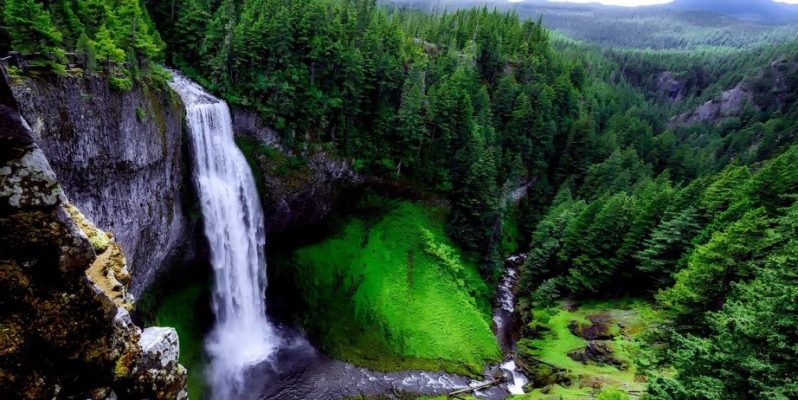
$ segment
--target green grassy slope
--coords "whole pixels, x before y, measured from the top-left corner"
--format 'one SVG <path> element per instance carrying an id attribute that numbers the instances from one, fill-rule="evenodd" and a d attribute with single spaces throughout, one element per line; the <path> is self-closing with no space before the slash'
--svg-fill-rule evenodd
<path id="1" fill-rule="evenodd" d="M 484 363 L 499 358 L 499 352 L 490 324 L 490 290 L 471 263 L 453 246 L 445 235 L 442 211 L 426 204 L 395 201 L 387 213 L 373 220 L 355 218 L 347 221 L 338 234 L 322 242 L 299 249 L 294 253 L 293 260 L 297 284 L 308 307 L 305 323 L 327 353 L 334 357 L 376 369 L 387 370 L 418 368 L 476 374 Z"/>

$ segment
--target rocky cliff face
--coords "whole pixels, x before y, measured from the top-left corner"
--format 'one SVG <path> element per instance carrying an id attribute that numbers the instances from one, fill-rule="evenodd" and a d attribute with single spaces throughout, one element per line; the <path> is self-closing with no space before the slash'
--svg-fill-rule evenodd
<path id="1" fill-rule="evenodd" d="M 732 89 L 722 92 L 719 98 L 708 101 L 703 104 L 690 113 L 683 114 L 677 118 L 676 122 L 680 124 L 687 125 L 705 122 L 715 123 L 736 115 L 739 113 L 746 101 L 751 101 L 753 95 L 749 85 L 742 82 Z"/>
<path id="2" fill-rule="evenodd" d="M 130 279 L 124 255 L 112 235 L 96 228 L 73 206 L 69 204 L 43 152 L 35 143 L 30 128 L 17 111 L 4 80 L 0 80 L 0 226 L 0 368 L 0 399 L 36 399 L 69 398 L 92 399 L 141 398 L 170 400 L 185 398 L 186 370 L 177 363 L 177 336 L 172 328 L 148 328 L 143 331 L 133 324 L 127 311 L 131 306 L 127 285 Z"/>
<path id="3" fill-rule="evenodd" d="M 246 142 L 242 149 L 254 168 L 253 172 L 257 178 L 266 221 L 266 228 L 270 237 L 275 237 L 294 234 L 305 228 L 317 224 L 330 214 L 340 197 L 363 181 L 345 161 L 335 160 L 322 153 L 310 155 L 308 160 L 294 163 L 294 158 L 281 144 L 278 134 L 260 121 L 254 112 L 234 106 L 231 110 L 234 131 L 238 140 Z"/>
<path id="4" fill-rule="evenodd" d="M 11 86 L 21 113 L 31 126 L 34 138 L 57 175 L 68 199 L 99 227 L 114 233 L 130 264 L 132 277 L 131 292 L 137 296 L 183 251 L 189 248 L 189 224 L 182 198 L 185 194 L 186 178 L 183 154 L 183 106 L 170 90 L 155 90 L 139 85 L 129 92 L 123 93 L 110 90 L 105 80 L 98 78 L 61 77 L 57 78 L 17 78 L 11 80 Z"/>
<path id="5" fill-rule="evenodd" d="M 671 71 L 663 71 L 657 76 L 656 87 L 656 91 L 659 96 L 675 102 L 681 101 L 684 97 L 685 87 L 683 79 L 678 79 Z"/>
<path id="6" fill-rule="evenodd" d="M 773 61 L 757 75 L 743 79 L 734 88 L 721 92 L 719 96 L 706 102 L 695 109 L 674 118 L 671 122 L 676 125 L 690 125 L 698 123 L 717 123 L 722 122 L 730 118 L 739 116 L 745 112 L 746 107 L 753 111 L 758 112 L 762 111 L 771 112 L 777 111 L 786 112 L 790 106 L 798 100 L 798 58 L 786 58 L 782 57 Z"/>

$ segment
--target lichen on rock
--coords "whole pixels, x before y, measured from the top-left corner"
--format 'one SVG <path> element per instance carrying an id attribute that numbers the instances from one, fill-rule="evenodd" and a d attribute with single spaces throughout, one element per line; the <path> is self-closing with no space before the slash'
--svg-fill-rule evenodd
<path id="1" fill-rule="evenodd" d="M 173 346 L 173 353 L 154 364 L 152 352 L 144 349 L 141 342 L 142 332 L 132 321 L 126 308 L 131 302 L 126 290 L 129 280 L 125 258 L 112 236 L 96 228 L 68 203 L 48 162 L 34 141 L 29 127 L 11 104 L 0 104 L 0 399 L 78 398 L 99 399 L 129 398 L 142 399 L 168 399 L 185 398 L 186 370 L 177 363 L 177 336 L 161 343 L 161 349 Z M 0 97 L 7 99 L 7 86 L 0 79 Z M 158 355 L 169 352 L 160 349 Z"/>

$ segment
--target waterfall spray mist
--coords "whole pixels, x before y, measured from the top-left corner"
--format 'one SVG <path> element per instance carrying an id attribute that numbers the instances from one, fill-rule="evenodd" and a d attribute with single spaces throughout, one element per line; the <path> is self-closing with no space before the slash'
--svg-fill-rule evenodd
<path id="1" fill-rule="evenodd" d="M 213 399 L 224 400 L 240 398 L 243 390 L 243 376 L 247 368 L 268 359 L 278 347 L 279 339 L 267 319 L 264 295 L 266 286 L 265 235 L 263 215 L 253 176 L 248 164 L 234 142 L 231 119 L 227 104 L 204 91 L 200 86 L 175 72 L 170 85 L 179 94 L 186 106 L 186 119 L 192 144 L 194 163 L 194 174 L 204 222 L 204 232 L 209 242 L 214 278 L 212 298 L 216 324 L 206 340 L 206 349 L 210 357 L 209 380 Z"/>

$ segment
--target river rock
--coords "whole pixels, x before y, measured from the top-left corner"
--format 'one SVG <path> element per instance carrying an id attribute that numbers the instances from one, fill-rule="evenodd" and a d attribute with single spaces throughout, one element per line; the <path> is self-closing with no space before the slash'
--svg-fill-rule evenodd
<path id="1" fill-rule="evenodd" d="M 589 340 L 610 340 L 617 336 L 618 330 L 609 313 L 605 312 L 601 312 L 601 313 L 590 315 L 586 317 L 590 322 L 587 324 L 583 324 L 576 321 L 571 321 L 568 326 L 569 330 L 576 336 Z"/>
<path id="2" fill-rule="evenodd" d="M 625 370 L 626 364 L 614 358 L 614 352 L 611 344 L 605 341 L 590 340 L 584 348 L 579 349 L 569 352 L 568 355 L 571 359 L 581 362 L 585 364 L 592 362 L 601 365 L 613 365 Z"/>

